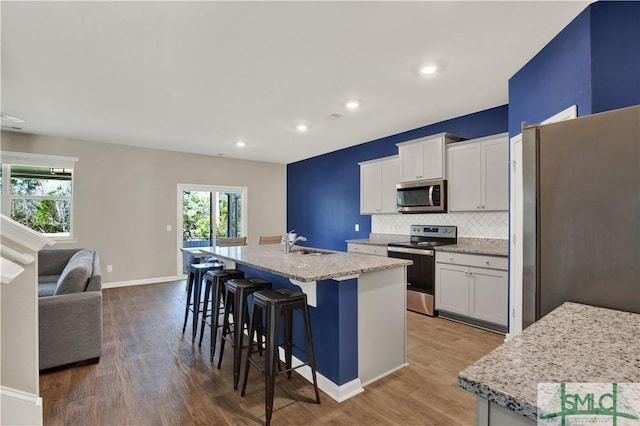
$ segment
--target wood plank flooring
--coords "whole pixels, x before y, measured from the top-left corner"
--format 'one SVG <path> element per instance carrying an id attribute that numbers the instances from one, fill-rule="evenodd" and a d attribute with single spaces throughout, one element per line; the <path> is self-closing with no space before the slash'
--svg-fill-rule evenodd
<path id="1" fill-rule="evenodd" d="M 232 389 L 232 351 L 226 350 L 221 370 L 216 369 L 217 353 L 213 364 L 209 363 L 209 340 L 206 336 L 201 348 L 191 343 L 190 321 L 184 336 L 182 330 L 185 297 L 184 281 L 103 290 L 104 329 L 103 355 L 98 364 L 72 368 L 41 375 L 40 383 L 45 425 L 189 425 L 264 424 L 264 379 L 252 368 L 245 398 Z M 276 425 L 475 425 L 475 397 L 457 386 L 458 372 L 498 346 L 503 341 L 503 336 L 438 318 L 432 318 L 408 312 L 408 366 L 366 387 L 364 392 L 340 404 L 321 392 L 321 405 L 314 404 L 313 386 L 296 374 L 290 381 L 281 376 L 277 382 L 272 423 Z"/>

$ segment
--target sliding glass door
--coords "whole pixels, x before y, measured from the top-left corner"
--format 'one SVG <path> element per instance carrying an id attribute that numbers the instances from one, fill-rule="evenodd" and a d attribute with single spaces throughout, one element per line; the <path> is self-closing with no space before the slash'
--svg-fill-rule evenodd
<path id="1" fill-rule="evenodd" d="M 180 215 L 177 228 L 179 237 L 178 248 L 191 248 L 215 246 L 220 238 L 232 238 L 246 236 L 246 205 L 247 189 L 197 185 L 178 185 L 178 211 Z M 185 254 L 179 254 L 178 272 L 184 275 L 187 271 L 188 265 L 199 260 Z"/>

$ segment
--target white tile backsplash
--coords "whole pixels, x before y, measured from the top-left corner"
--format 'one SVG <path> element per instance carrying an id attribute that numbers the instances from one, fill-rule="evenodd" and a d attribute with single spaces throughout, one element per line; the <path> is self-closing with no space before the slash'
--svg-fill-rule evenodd
<path id="1" fill-rule="evenodd" d="M 408 235 L 410 232 L 410 226 L 415 224 L 420 225 L 449 225 L 458 227 L 458 236 L 469 237 L 496 238 L 508 238 L 508 212 L 454 212 L 456 213 L 434 214 L 402 214 L 380 215 L 372 215 L 372 233 L 389 234 L 397 234 Z"/>

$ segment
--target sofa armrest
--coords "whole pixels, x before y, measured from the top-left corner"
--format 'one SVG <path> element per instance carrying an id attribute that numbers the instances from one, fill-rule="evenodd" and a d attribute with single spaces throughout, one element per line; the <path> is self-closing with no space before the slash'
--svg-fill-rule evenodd
<path id="1" fill-rule="evenodd" d="M 101 357 L 102 351 L 102 293 L 90 291 L 47 297 L 39 297 L 39 357 L 41 370 L 85 360 Z"/>

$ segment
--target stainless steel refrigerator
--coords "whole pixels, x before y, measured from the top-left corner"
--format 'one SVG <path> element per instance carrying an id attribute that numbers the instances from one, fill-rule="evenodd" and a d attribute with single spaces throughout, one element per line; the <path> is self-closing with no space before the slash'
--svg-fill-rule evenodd
<path id="1" fill-rule="evenodd" d="M 566 301 L 640 313 L 640 105 L 552 124 L 523 126 L 523 238 L 523 329 Z"/>

